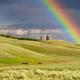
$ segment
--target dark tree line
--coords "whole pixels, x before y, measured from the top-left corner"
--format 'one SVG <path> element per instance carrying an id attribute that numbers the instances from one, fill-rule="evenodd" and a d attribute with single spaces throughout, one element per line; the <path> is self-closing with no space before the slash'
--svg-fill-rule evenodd
<path id="1" fill-rule="evenodd" d="M 25 40 L 36 41 L 40 41 L 38 40 L 42 41 L 43 39 L 42 35 L 40 38 L 41 39 L 37 39 L 25 37 L 19 37 L 13 36 L 9 34 L 0 34 L 0 36 L 8 38 L 11 38 L 21 40 Z M 46 35 L 45 39 L 47 40 L 51 40 L 50 39 L 49 35 Z"/>
<path id="2" fill-rule="evenodd" d="M 38 39 L 31 38 L 25 37 L 16 37 L 9 34 L 8 35 L 6 34 L 0 34 L 0 36 L 8 38 L 11 38 L 21 40 L 27 40 L 34 41 L 38 41 Z"/>

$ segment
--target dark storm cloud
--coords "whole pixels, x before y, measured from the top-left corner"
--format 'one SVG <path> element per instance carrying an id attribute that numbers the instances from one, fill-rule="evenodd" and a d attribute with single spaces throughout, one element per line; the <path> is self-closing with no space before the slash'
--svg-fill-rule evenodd
<path id="1" fill-rule="evenodd" d="M 29 19 L 22 17 L 24 18 L 20 17 L 14 17 L 12 18 L 7 19 L 10 20 L 16 20 L 19 21 L 17 20 L 22 21 L 24 22 L 25 21 L 29 21 Z"/>
<path id="2" fill-rule="evenodd" d="M 9 4 L 10 4 L 22 1 L 23 0 L 0 0 L 0 4 L 3 4 L 1 5 L 6 4 L 4 5 Z"/>
<path id="3" fill-rule="evenodd" d="M 20 3 L 21 1 L 22 4 L 26 3 L 27 5 L 25 6 L 32 7 L 41 7 L 41 5 L 38 5 L 36 1 L 37 0 L 0 0 L 0 5 L 9 5 L 13 3 L 16 4 L 16 3 Z"/>
<path id="4" fill-rule="evenodd" d="M 55 0 L 58 2 L 61 4 L 62 4 L 63 8 L 67 8 L 74 9 L 80 9 L 80 0 Z"/>
<path id="5" fill-rule="evenodd" d="M 34 17 L 36 21 L 36 18 L 40 19 L 41 16 L 44 20 L 45 17 L 43 9 L 44 10 L 42 7 L 44 7 L 44 5 L 42 6 L 43 5 L 40 6 L 39 3 L 38 5 L 36 0 L 30 0 L 32 1 L 28 0 L 24 0 L 21 2 L 20 3 L 21 0 L 19 2 L 19 0 L 11 0 L 12 1 L 9 0 L 7 1 L 9 2 L 10 1 L 12 3 L 14 1 L 15 3 L 15 4 L 7 5 L 8 10 L 8 14 L 7 12 L 8 16 L 22 16 L 22 15 L 27 17 L 23 18 L 20 18 L 21 21 L 26 21 L 30 19 L 33 20 Z M 80 1 L 78 0 L 55 0 L 61 3 L 60 4 L 65 8 L 72 9 L 79 9 L 80 8 L 79 4 L 80 6 Z M 39 5 L 40 7 L 37 6 Z M 25 18 L 28 17 L 30 18 Z M 16 3 L 16 2 L 17 2 L 18 3 Z M 16 19 L 16 18 L 15 17 L 15 19 Z"/>
<path id="6" fill-rule="evenodd" d="M 17 20 L 21 18 L 18 17 L 14 17 L 16 18 L 9 18 L 9 20 L 16 20 L 17 18 Z"/>
<path id="7" fill-rule="evenodd" d="M 20 28 L 25 30 L 30 29 L 44 29 L 42 30 L 49 29 L 58 29 L 58 27 L 56 27 L 54 23 L 48 22 L 41 22 L 37 23 L 28 23 L 24 24 L 26 23 L 22 24 L 17 24 L 11 25 L 8 27 L 13 27 L 17 29 L 21 29 Z"/>
<path id="8" fill-rule="evenodd" d="M 32 7 L 43 7 L 45 5 L 40 5 L 42 4 L 38 1 L 37 3 L 37 0 L 0 0 L 0 5 L 4 5 L 2 4 L 7 5 L 5 4 L 9 5 L 13 3 L 17 3 L 21 2 L 23 5 L 23 3 L 27 3 L 27 6 Z M 71 8 L 76 9 L 80 9 L 80 0 L 55 0 L 58 2 L 65 8 Z M 41 4 L 38 4 L 39 3 Z"/>
<path id="9" fill-rule="evenodd" d="M 17 3 L 9 5 L 6 6 L 8 10 L 8 13 L 6 14 L 11 15 L 18 15 L 16 16 L 23 15 L 34 16 L 38 16 L 43 14 L 43 12 L 41 12 L 42 8 L 38 7 L 30 7 L 30 6 L 34 5 L 26 2 L 24 3 L 25 2 L 21 3 L 20 2 L 18 3 Z M 28 7 L 28 5 L 29 5 L 29 6 Z"/>

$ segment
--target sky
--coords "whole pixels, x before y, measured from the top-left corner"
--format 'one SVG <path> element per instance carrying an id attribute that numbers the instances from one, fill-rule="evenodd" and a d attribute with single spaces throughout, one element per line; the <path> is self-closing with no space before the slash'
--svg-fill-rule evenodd
<path id="1" fill-rule="evenodd" d="M 47 10 L 45 6 L 40 3 L 36 0 L 0 0 L 0 34 L 9 34 L 20 37 L 30 37 L 39 39 L 41 37 L 39 36 L 44 36 L 49 35 L 51 40 L 59 39 L 60 40 L 70 41 L 70 36 L 68 35 L 66 35 L 66 31 L 62 29 L 59 26 L 55 25 L 59 23 L 60 22 L 56 22 L 54 19 L 54 17 L 52 18 L 51 19 L 49 14 L 47 14 Z M 78 28 L 80 29 L 79 24 L 80 26 L 80 0 L 55 0 L 58 2 L 63 6 L 63 9 L 70 18 L 76 23 Z"/>

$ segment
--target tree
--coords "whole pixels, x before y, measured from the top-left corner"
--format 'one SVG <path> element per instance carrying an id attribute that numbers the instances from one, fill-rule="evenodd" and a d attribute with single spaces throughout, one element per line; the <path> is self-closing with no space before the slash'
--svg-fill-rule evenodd
<path id="1" fill-rule="evenodd" d="M 46 37 L 46 40 L 50 40 L 50 38 L 48 34 Z"/>
<path id="2" fill-rule="evenodd" d="M 41 41 L 42 39 L 43 41 L 42 37 L 42 35 L 39 40 Z"/>

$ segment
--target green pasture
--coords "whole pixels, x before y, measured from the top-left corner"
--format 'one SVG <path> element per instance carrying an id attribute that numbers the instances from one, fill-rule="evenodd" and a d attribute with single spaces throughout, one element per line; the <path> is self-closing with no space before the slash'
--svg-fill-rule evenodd
<path id="1" fill-rule="evenodd" d="M 64 41 L 60 40 L 56 40 L 42 41 L 34 41 L 20 40 L 8 38 L 2 37 L 0 37 L 0 65 L 22 65 L 22 63 L 26 63 L 26 62 L 30 64 L 31 65 L 39 65 L 38 63 L 42 63 L 41 65 L 58 65 L 65 66 L 65 65 L 68 66 L 66 64 L 68 64 L 72 66 L 75 66 L 73 65 L 78 66 L 76 65 L 80 66 L 79 62 L 80 60 L 80 44 L 77 44 Z M 64 64 L 64 65 L 62 65 L 60 64 Z"/>

